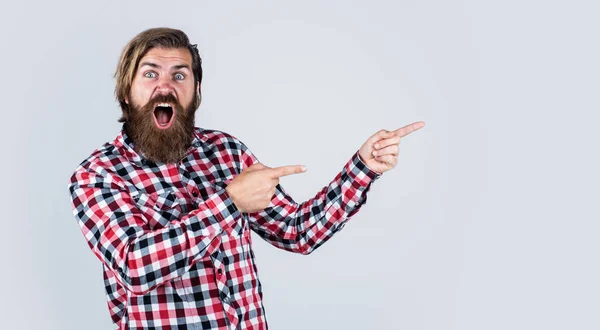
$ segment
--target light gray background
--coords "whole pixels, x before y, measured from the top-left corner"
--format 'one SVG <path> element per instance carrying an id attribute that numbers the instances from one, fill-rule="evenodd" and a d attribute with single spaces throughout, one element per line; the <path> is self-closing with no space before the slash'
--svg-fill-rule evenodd
<path id="1" fill-rule="evenodd" d="M 596 1 L 427 1 L 238 1 L 216 2 L 48 1 L 3 3 L 0 11 L 2 80 L 2 173 L 1 322 L 4 329 L 111 329 L 111 324 L 103 291 L 101 265 L 90 251 L 71 212 L 67 183 L 71 172 L 95 149 L 118 134 L 119 108 L 113 97 L 113 74 L 121 50 L 134 35 L 149 27 L 166 26 L 183 29 L 199 47 L 204 61 L 203 103 L 198 111 L 196 125 L 227 131 L 246 143 L 262 162 L 270 166 L 305 164 L 308 173 L 282 179 L 282 184 L 297 201 L 307 200 L 332 179 L 366 139 L 380 128 L 393 129 L 423 119 L 427 126 L 402 140 L 398 166 L 373 185 L 366 205 L 336 237 L 307 257 L 274 249 L 255 236 L 258 270 L 264 286 L 264 302 L 271 329 L 599 329 L 600 299 L 598 176 L 599 66 L 599 6 Z"/>

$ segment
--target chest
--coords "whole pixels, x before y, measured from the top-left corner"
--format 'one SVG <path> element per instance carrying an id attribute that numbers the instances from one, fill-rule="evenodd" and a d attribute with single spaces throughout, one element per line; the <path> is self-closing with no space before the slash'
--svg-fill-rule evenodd
<path id="1" fill-rule="evenodd" d="M 143 167 L 137 169 L 127 177 L 127 184 L 130 195 L 149 226 L 153 229 L 162 228 L 172 221 L 179 220 L 196 208 L 211 195 L 226 187 L 239 171 L 235 163 L 223 161 L 219 162 L 207 160 L 201 161 L 193 159 L 174 164 Z"/>

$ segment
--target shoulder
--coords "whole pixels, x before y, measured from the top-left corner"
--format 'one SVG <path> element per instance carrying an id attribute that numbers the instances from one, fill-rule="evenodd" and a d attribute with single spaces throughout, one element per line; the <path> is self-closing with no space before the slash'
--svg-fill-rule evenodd
<path id="1" fill-rule="evenodd" d="M 196 128 L 196 131 L 203 143 L 203 148 L 215 150 L 226 153 L 232 156 L 235 162 L 239 163 L 241 170 L 259 161 L 257 158 L 243 142 L 235 136 L 226 132 L 214 129 Z"/>
<path id="2" fill-rule="evenodd" d="M 195 127 L 196 134 L 198 135 L 204 144 L 211 146 L 222 146 L 228 149 L 236 149 L 243 150 L 247 149 L 243 142 L 233 135 L 229 133 L 216 129 Z"/>
<path id="3" fill-rule="evenodd" d="M 110 173 L 118 171 L 128 161 L 123 152 L 120 152 L 118 147 L 114 141 L 110 141 L 105 143 L 101 146 L 93 151 L 90 155 L 79 163 L 73 172 L 69 180 L 70 184 L 87 179 L 87 180 L 91 180 L 92 177 L 98 180 L 103 177 L 110 176 Z"/>
<path id="4" fill-rule="evenodd" d="M 103 145 L 94 151 L 78 165 L 78 168 L 88 168 L 98 166 L 102 166 L 113 165 L 115 159 L 122 157 L 120 153 L 116 150 L 116 146 L 111 142 L 108 142 Z"/>

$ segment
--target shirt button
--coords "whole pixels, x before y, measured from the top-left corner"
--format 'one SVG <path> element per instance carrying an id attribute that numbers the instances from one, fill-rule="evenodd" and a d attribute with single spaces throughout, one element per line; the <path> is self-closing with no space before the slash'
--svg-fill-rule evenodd
<path id="1" fill-rule="evenodd" d="M 222 274 L 222 269 L 218 269 L 218 271 L 217 271 L 219 275 Z"/>
<path id="2" fill-rule="evenodd" d="M 223 292 L 220 293 L 221 300 L 226 301 L 227 301 L 227 295 Z"/>
<path id="3" fill-rule="evenodd" d="M 192 192 L 193 197 L 198 197 L 198 191 L 195 190 L 193 191 Z"/>

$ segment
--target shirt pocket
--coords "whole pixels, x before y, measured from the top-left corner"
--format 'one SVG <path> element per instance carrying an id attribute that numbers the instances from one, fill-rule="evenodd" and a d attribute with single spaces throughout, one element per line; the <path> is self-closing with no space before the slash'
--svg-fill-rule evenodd
<path id="1" fill-rule="evenodd" d="M 161 228 L 169 224 L 171 221 L 180 219 L 182 212 L 181 206 L 174 192 L 151 193 L 151 194 L 139 192 L 132 196 L 136 203 L 139 209 L 143 214 L 148 223 L 151 228 Z"/>

